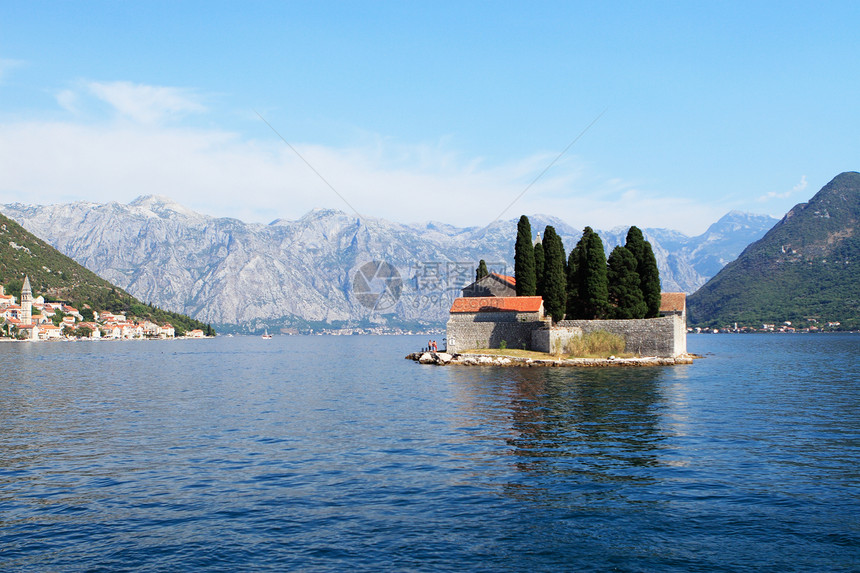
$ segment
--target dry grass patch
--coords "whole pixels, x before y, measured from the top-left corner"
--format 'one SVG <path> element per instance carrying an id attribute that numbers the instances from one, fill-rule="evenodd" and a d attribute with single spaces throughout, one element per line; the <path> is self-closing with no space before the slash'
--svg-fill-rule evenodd
<path id="1" fill-rule="evenodd" d="M 572 358 L 606 358 L 613 356 L 620 358 L 628 358 L 635 357 L 634 353 L 625 352 L 625 342 L 623 337 L 604 331 L 594 331 L 573 339 L 569 343 L 564 349 L 554 353 L 546 353 L 542 352 L 509 348 L 487 349 L 471 349 L 462 351 L 461 354 L 478 354 L 536 359 L 546 359 L 551 357 Z"/>
<path id="2" fill-rule="evenodd" d="M 513 357 L 539 359 L 545 359 L 549 357 L 549 354 L 542 352 L 508 348 L 506 349 L 471 349 L 460 352 L 460 354 L 478 354 Z"/>
<path id="3" fill-rule="evenodd" d="M 623 337 L 602 330 L 586 333 L 579 337 L 572 339 L 568 344 L 564 352 L 570 358 L 607 358 L 612 355 L 621 358 L 633 357 L 633 353 L 626 353 L 625 350 L 626 345 Z"/>

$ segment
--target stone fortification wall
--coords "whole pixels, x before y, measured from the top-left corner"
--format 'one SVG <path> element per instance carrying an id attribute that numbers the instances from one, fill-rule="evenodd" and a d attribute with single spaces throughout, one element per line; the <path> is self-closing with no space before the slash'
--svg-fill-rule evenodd
<path id="1" fill-rule="evenodd" d="M 581 337 L 583 333 L 582 329 L 578 327 L 569 327 L 561 328 L 547 326 L 532 331 L 532 342 L 531 349 L 537 351 L 558 354 L 562 353 L 572 339 L 577 337 Z"/>
<path id="2" fill-rule="evenodd" d="M 561 352 L 572 338 L 590 332 L 602 330 L 620 336 L 625 339 L 626 351 L 641 356 L 664 357 L 676 357 L 686 353 L 686 324 L 682 317 L 677 315 L 648 319 L 612 320 L 580 320 L 562 321 L 551 327 L 549 319 L 539 320 L 537 313 L 490 312 L 452 314 L 447 324 L 447 352 L 461 352 L 468 349 L 487 348 L 499 348 L 503 340 L 508 348 L 525 349 L 551 353 Z"/>
<path id="3" fill-rule="evenodd" d="M 490 312 L 452 314 L 447 324 L 447 352 L 461 352 L 468 349 L 485 348 L 499 348 L 502 341 L 510 348 L 523 349 L 532 349 L 532 332 L 547 325 L 546 321 L 538 320 L 538 313 Z"/>
<path id="4" fill-rule="evenodd" d="M 601 330 L 623 337 L 626 344 L 626 351 L 642 356 L 673 357 L 686 353 L 686 326 L 680 316 L 674 315 L 670 316 L 648 319 L 608 320 L 567 320 L 559 322 L 553 329 L 573 328 L 585 333 Z"/>

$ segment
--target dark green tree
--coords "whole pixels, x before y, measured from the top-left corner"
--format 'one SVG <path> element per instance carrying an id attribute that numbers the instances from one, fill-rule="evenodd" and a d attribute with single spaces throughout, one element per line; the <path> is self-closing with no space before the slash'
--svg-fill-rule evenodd
<path id="1" fill-rule="evenodd" d="M 580 318 L 581 312 L 581 303 L 579 295 L 580 287 L 580 272 L 583 244 L 582 237 L 569 254 L 566 267 L 567 269 L 567 291 L 566 312 L 568 319 Z M 590 228 L 585 229 L 590 230 Z"/>
<path id="2" fill-rule="evenodd" d="M 515 268 L 516 290 L 517 296 L 534 296 L 536 292 L 536 281 L 534 251 L 532 240 L 531 228 L 529 220 L 526 215 L 522 215 L 519 221 L 516 241 L 515 246 Z"/>
<path id="3" fill-rule="evenodd" d="M 476 276 L 475 280 L 477 281 L 486 276 L 488 276 L 489 272 L 486 263 L 484 259 L 481 259 L 478 266 L 476 270 Z"/>
<path id="4" fill-rule="evenodd" d="M 544 233 L 543 241 L 545 258 L 544 269 L 543 295 L 545 312 L 552 316 L 554 323 L 564 319 L 566 308 L 566 279 L 564 269 L 565 250 L 561 238 L 556 232 L 553 226 L 547 226 Z"/>
<path id="5" fill-rule="evenodd" d="M 647 309 L 645 318 L 653 318 L 658 316 L 661 303 L 661 289 L 659 273 L 656 261 L 650 242 L 646 241 L 640 229 L 635 226 L 631 226 L 627 234 L 625 247 L 633 254 L 637 262 L 637 270 L 640 280 L 640 286 Z"/>
<path id="6" fill-rule="evenodd" d="M 536 274 L 536 295 L 543 296 L 544 292 L 544 279 L 545 257 L 544 248 L 542 242 L 537 242 L 534 247 L 534 255 Z"/>
<path id="7" fill-rule="evenodd" d="M 580 297 L 584 314 L 583 318 L 592 319 L 598 319 L 605 318 L 609 310 L 609 300 L 606 256 L 602 241 L 597 233 L 592 231 L 587 237 L 584 260 L 580 264 Z"/>
<path id="8" fill-rule="evenodd" d="M 639 276 L 636 271 L 637 261 L 630 251 L 622 246 L 617 246 L 611 253 L 608 259 L 608 267 L 607 272 L 610 309 L 609 317 L 619 319 L 626 319 L 643 318 L 647 310 L 641 290 Z"/>
<path id="9" fill-rule="evenodd" d="M 55 312 L 51 319 L 54 326 L 58 326 L 62 323 L 62 319 L 66 316 L 66 314 L 60 310 L 56 310 L 53 312 Z"/>

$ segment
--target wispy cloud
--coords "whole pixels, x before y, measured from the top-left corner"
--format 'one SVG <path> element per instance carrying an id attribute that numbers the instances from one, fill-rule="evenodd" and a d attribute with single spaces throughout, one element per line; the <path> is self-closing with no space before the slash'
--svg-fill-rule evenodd
<path id="1" fill-rule="evenodd" d="M 796 193 L 804 191 L 807 187 L 808 183 L 806 175 L 803 175 L 798 183 L 789 191 L 780 192 L 772 191 L 762 195 L 756 199 L 759 202 L 764 202 L 776 199 L 785 199 Z"/>
<path id="2" fill-rule="evenodd" d="M 128 202 L 141 195 L 163 194 L 191 208 L 210 215 L 235 217 L 251 222 L 268 222 L 276 218 L 298 218 L 316 206 L 351 211 L 279 138 L 248 139 L 236 133 L 217 129 L 192 129 L 164 118 L 207 110 L 195 93 L 177 88 L 139 85 L 122 82 L 90 82 L 56 94 L 58 105 L 73 112 L 90 107 L 94 98 L 109 104 L 119 114 L 99 121 L 81 121 L 77 115 L 65 122 L 16 122 L 0 125 L 0 202 L 55 203 L 79 200 Z M 378 136 L 364 139 L 361 144 L 339 148 L 302 142 L 289 142 L 361 215 L 408 222 L 435 220 L 461 225 L 478 226 L 489 224 L 558 153 L 551 150 L 497 165 L 457 152 L 445 141 L 409 144 Z M 699 232 L 728 209 L 681 198 L 665 197 L 624 180 L 596 175 L 576 156 L 566 157 L 556 165 L 518 201 L 506 217 L 514 218 L 523 213 L 551 213 L 577 227 L 588 225 L 601 228 L 632 224 L 675 228 L 689 233 Z"/>
<path id="3" fill-rule="evenodd" d="M 118 81 L 116 82 L 89 82 L 85 86 L 89 93 L 109 105 L 121 115 L 141 123 L 157 123 L 169 117 L 182 116 L 189 113 L 203 113 L 207 108 L 198 100 L 200 99 L 193 91 L 181 88 L 136 84 L 129 82 Z"/>
<path id="4" fill-rule="evenodd" d="M 80 112 L 79 107 L 79 96 L 77 90 L 65 89 L 58 92 L 55 96 L 55 98 L 60 107 L 73 114 L 77 114 Z"/>
<path id="5" fill-rule="evenodd" d="M 807 187 L 808 183 L 806 175 L 803 175 L 800 182 L 793 187 L 792 192 L 800 192 L 804 191 Z"/>

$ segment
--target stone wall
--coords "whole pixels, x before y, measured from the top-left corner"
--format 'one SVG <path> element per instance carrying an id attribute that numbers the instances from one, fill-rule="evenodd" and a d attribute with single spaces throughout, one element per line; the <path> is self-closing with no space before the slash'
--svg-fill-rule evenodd
<path id="1" fill-rule="evenodd" d="M 585 333 L 601 330 L 623 337 L 626 345 L 626 351 L 641 356 L 672 357 L 686 353 L 686 326 L 680 316 L 673 315 L 664 317 L 647 319 L 611 320 L 579 320 L 561 321 L 553 328 L 576 328 Z"/>
<path id="2" fill-rule="evenodd" d="M 499 348 L 503 340 L 508 348 L 523 349 L 554 353 L 563 349 L 572 337 L 599 330 L 606 331 L 624 338 L 627 352 L 641 356 L 664 357 L 675 357 L 686 353 L 686 325 L 683 319 L 677 315 L 648 319 L 612 320 L 580 320 L 562 321 L 551 327 L 549 319 L 539 321 L 536 313 L 490 312 L 452 314 L 447 324 L 447 352 L 458 352 L 478 348 Z"/>
<path id="3" fill-rule="evenodd" d="M 447 352 L 461 352 L 468 349 L 483 348 L 499 348 L 503 340 L 507 348 L 526 349 L 532 349 L 532 332 L 547 325 L 546 321 L 538 320 L 539 313 L 489 312 L 465 313 L 452 314 L 447 324 Z"/>
<path id="4" fill-rule="evenodd" d="M 537 351 L 555 354 L 561 354 L 570 342 L 572 338 L 581 337 L 583 333 L 582 329 L 577 327 L 568 327 L 562 328 L 545 326 L 532 332 L 532 342 L 531 349 Z"/>

